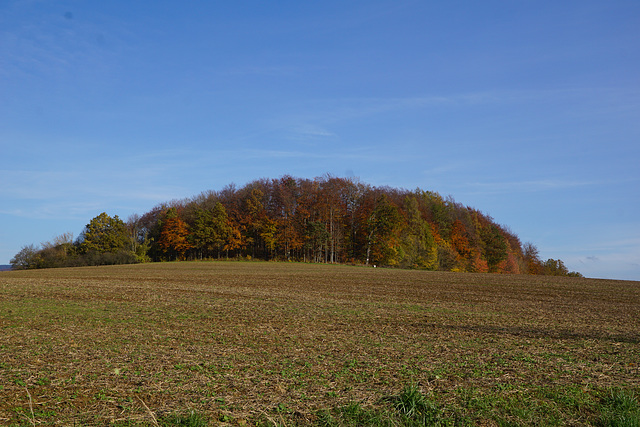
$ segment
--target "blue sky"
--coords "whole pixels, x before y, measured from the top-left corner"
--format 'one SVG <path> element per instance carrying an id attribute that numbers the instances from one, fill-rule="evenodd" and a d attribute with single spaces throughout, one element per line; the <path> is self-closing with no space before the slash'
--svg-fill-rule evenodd
<path id="1" fill-rule="evenodd" d="M 89 220 L 104 211 L 125 219 L 132 213 L 143 214 L 159 203 L 262 178 L 277 178 L 285 174 L 309 179 L 326 174 L 358 178 L 372 185 L 436 191 L 486 213 L 538 247 L 541 257 L 559 259 L 586 276 L 640 280 L 640 1 L 401 1 L 291 1 L 177 2 L 0 0 L 0 265 L 8 262 L 24 245 L 46 241 L 65 232 L 80 233 Z"/>

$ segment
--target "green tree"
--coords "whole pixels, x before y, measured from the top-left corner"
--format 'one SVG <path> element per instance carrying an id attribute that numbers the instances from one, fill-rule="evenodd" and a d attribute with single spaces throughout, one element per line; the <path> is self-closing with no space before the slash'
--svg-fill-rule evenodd
<path id="1" fill-rule="evenodd" d="M 376 200 L 376 204 L 367 221 L 367 228 L 368 234 L 366 252 L 366 265 L 368 265 L 372 259 L 385 264 L 395 262 L 396 248 L 393 241 L 394 233 L 397 229 L 400 223 L 401 217 L 396 206 L 395 206 L 384 193 Z"/>
<path id="2" fill-rule="evenodd" d="M 452 210 L 454 206 L 451 200 L 444 200 L 441 195 L 436 192 L 427 191 L 422 193 L 422 197 L 424 202 L 429 208 L 431 215 L 433 221 L 436 225 L 438 233 L 443 239 L 448 240 L 450 236 L 451 227 L 453 222 L 452 215 Z"/>
<path id="3" fill-rule="evenodd" d="M 563 276 L 567 276 L 569 273 L 569 271 L 562 261 L 560 259 L 556 260 L 552 259 L 548 259 L 548 260 L 544 262 L 543 269 L 543 275 Z"/>
<path id="4" fill-rule="evenodd" d="M 230 237 L 231 229 L 229 222 L 227 213 L 224 207 L 220 202 L 216 202 L 211 210 L 201 209 L 197 209 L 195 214 L 196 218 L 191 229 L 191 238 L 194 248 L 200 252 L 200 257 L 211 255 L 215 249 L 219 258 L 220 252 Z"/>
<path id="5" fill-rule="evenodd" d="M 491 272 L 495 272 L 500 263 L 507 258 L 507 243 L 498 226 L 492 224 L 488 227 L 484 228 L 481 233 L 481 238 L 484 244 L 484 256 L 488 264 L 489 270 Z"/>
<path id="6" fill-rule="evenodd" d="M 130 238 L 126 225 L 117 215 L 112 218 L 104 212 L 91 220 L 86 226 L 79 238 L 79 251 L 84 254 L 91 252 L 104 253 L 114 253 L 122 251 L 127 251 L 130 247 Z"/>
<path id="7" fill-rule="evenodd" d="M 407 266 L 424 269 L 435 269 L 437 264 L 437 248 L 429 225 L 422 215 L 419 209 L 419 203 L 415 196 L 408 196 L 405 200 L 406 224 L 402 233 L 402 263 Z"/>

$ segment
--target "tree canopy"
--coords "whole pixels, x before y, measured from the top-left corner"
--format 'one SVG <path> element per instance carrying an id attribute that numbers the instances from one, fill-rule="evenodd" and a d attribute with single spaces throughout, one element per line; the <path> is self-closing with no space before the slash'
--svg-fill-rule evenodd
<path id="1" fill-rule="evenodd" d="M 81 253 L 96 252 L 100 253 L 111 252 L 116 252 L 127 249 L 130 245 L 130 241 L 126 225 L 118 216 L 111 217 L 104 212 L 94 218 L 88 223 L 80 236 L 78 248 Z"/>
<path id="2" fill-rule="evenodd" d="M 533 243 L 522 243 L 508 227 L 498 224 L 488 215 L 431 191 L 373 187 L 358 180 L 326 176 L 312 180 L 284 176 L 278 179 L 264 179 L 253 181 L 240 188 L 230 185 L 219 191 L 209 190 L 194 197 L 160 204 L 142 215 L 133 215 L 126 223 L 103 212 L 89 222 L 77 240 L 72 243 L 68 237 L 42 247 L 26 246 L 12 260 L 13 268 L 35 268 L 53 266 L 192 259 L 233 258 L 360 264 L 449 271 L 571 275 L 561 260 L 542 261 Z"/>

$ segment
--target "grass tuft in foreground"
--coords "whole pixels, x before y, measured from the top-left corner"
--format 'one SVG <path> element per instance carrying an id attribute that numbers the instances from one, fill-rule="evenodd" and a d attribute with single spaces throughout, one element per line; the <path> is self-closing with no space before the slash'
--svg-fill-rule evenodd
<path id="1" fill-rule="evenodd" d="M 640 427 L 640 408 L 637 397 L 634 393 L 627 391 L 618 389 L 614 389 L 610 393 L 603 401 L 601 420 L 601 425 L 605 427 Z"/>
<path id="2" fill-rule="evenodd" d="M 326 427 L 359 426 L 380 426 L 384 427 L 399 426 L 413 427 L 424 426 L 442 426 L 465 425 L 460 419 L 446 417 L 438 404 L 426 398 L 415 384 L 411 384 L 403 389 L 399 395 L 383 398 L 380 403 L 387 404 L 377 407 L 366 407 L 358 403 L 352 402 L 347 405 L 329 410 L 322 410 L 317 413 L 317 418 L 315 425 Z"/>
<path id="3" fill-rule="evenodd" d="M 414 383 L 406 387 L 399 396 L 391 399 L 395 409 L 406 425 L 437 425 L 439 420 L 441 411 L 434 402 L 427 400 Z"/>
<path id="4" fill-rule="evenodd" d="M 205 427 L 209 425 L 207 419 L 203 416 L 193 411 L 192 411 L 187 415 L 179 415 L 173 414 L 162 420 L 158 423 L 163 427 L 172 427 L 176 426 L 185 427 Z"/>

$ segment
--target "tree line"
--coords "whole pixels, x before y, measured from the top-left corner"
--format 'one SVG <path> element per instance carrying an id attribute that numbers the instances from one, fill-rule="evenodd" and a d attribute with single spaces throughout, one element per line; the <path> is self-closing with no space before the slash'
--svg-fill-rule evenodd
<path id="1" fill-rule="evenodd" d="M 537 248 L 531 243 L 522 244 L 519 239 L 508 227 L 498 224 L 488 215 L 431 191 L 375 187 L 354 179 L 325 176 L 311 180 L 284 176 L 277 179 L 259 179 L 238 188 L 232 184 L 219 191 L 206 191 L 194 197 L 160 204 L 142 215 L 133 215 L 126 221 L 102 213 L 89 222 L 76 240 L 67 233 L 39 246 L 27 245 L 10 261 L 15 269 L 114 264 L 161 261 L 230 258 L 356 264 L 449 271 L 569 275 L 580 276 L 575 272 L 569 272 L 561 260 L 541 261 Z"/>

